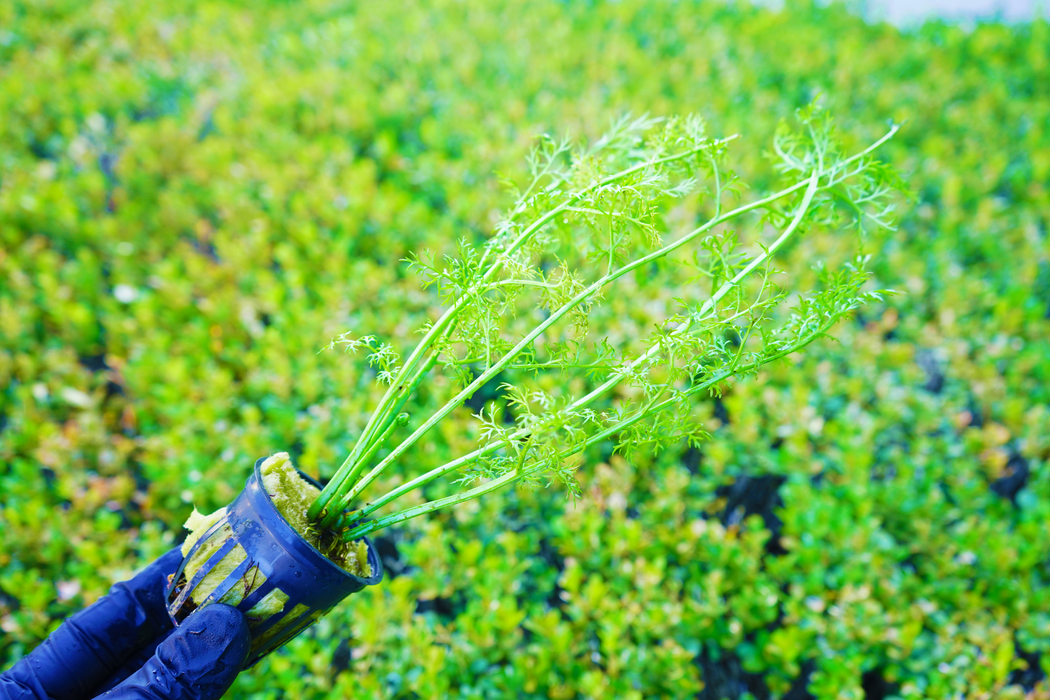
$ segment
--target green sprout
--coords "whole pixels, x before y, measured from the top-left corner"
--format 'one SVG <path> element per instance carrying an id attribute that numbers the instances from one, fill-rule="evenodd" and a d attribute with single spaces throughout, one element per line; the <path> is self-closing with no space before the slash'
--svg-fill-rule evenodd
<path id="1" fill-rule="evenodd" d="M 819 283 L 811 290 L 796 290 L 790 314 L 777 313 L 790 296 L 775 284 L 774 256 L 791 241 L 816 225 L 842 228 L 891 227 L 898 178 L 872 154 L 899 130 L 897 125 L 861 152 L 844 155 L 827 112 L 815 107 L 800 111 L 801 131 L 778 130 L 770 157 L 788 184 L 774 193 L 728 209 L 726 202 L 744 189 L 726 163 L 732 138 L 710 139 L 699 117 L 623 119 L 588 148 L 544 136 L 527 160 L 531 178 L 482 247 L 460 242 L 458 255 L 438 258 L 424 252 L 408 260 L 426 288 L 435 290 L 446 309 L 438 319 L 420 329 L 423 338 L 403 362 L 395 349 L 372 336 L 336 338 L 329 347 L 369 351 L 367 361 L 386 391 L 344 462 L 310 508 L 309 518 L 350 540 L 417 516 L 472 499 L 512 484 L 561 484 L 573 497 L 579 493 L 574 475 L 585 449 L 609 440 L 620 453 L 703 440 L 705 433 L 689 416 L 697 398 L 719 393 L 729 380 L 756 373 L 761 367 L 805 348 L 863 304 L 881 298 L 882 291 L 865 291 L 867 257 L 859 255 L 835 273 L 818 266 Z M 465 404 L 484 384 L 511 377 L 500 386 L 502 402 L 491 402 L 476 415 L 479 447 L 362 503 L 366 490 L 441 421 Z M 590 320 L 608 311 L 601 305 L 614 285 L 636 288 L 649 277 L 684 273 L 690 273 L 682 292 L 709 290 L 703 299 L 668 299 L 673 311 L 635 347 L 628 340 L 589 335 Z M 422 384 L 442 371 L 459 390 L 429 415 L 411 417 L 402 410 Z M 376 518 L 376 511 L 443 476 L 455 478 L 466 490 Z M 770 243 L 745 245 L 730 223 L 775 233 Z M 543 377 L 558 374 L 558 387 L 591 387 L 576 393 L 544 389 Z M 415 428 L 380 458 L 380 451 L 400 426 Z M 697 224 L 674 236 L 672 222 L 691 216 Z"/>

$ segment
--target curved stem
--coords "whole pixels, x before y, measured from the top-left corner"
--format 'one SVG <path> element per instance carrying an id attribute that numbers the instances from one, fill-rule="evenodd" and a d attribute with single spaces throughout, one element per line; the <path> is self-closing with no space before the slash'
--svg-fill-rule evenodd
<path id="1" fill-rule="evenodd" d="M 745 207 L 741 207 L 729 212 L 720 219 L 719 223 L 746 211 L 767 204 L 784 195 L 795 191 L 808 184 L 812 186 L 816 179 L 826 176 L 830 179 L 839 171 L 868 155 L 894 136 L 901 127 L 895 124 L 884 136 L 860 152 L 837 164 L 826 172 L 814 172 L 809 179 Z M 797 213 L 794 222 L 769 248 L 729 282 L 725 284 L 704 305 L 698 315 L 709 313 L 717 302 L 739 283 L 744 273 L 748 273 L 774 253 L 785 243 L 801 220 Z M 585 405 L 614 386 L 620 380 L 614 377 L 572 404 L 572 409 Z M 650 351 L 632 363 L 632 367 L 655 356 Z M 682 325 L 689 328 L 698 319 L 694 317 Z"/>
<path id="2" fill-rule="evenodd" d="M 308 516 L 330 526 L 343 508 L 332 508 L 332 503 L 337 500 L 336 494 L 342 493 L 360 470 L 363 454 L 370 448 L 381 428 L 382 422 L 399 409 L 392 406 L 405 384 L 405 380 L 415 368 L 423 354 L 445 333 L 473 294 L 467 293 L 460 296 L 428 331 L 401 368 L 377 407 L 351 452 L 328 484 L 309 509 Z M 604 178 L 584 189 L 571 194 L 566 201 L 543 215 L 523 230 L 511 245 L 501 252 L 477 283 L 476 292 L 488 285 L 490 279 L 502 269 L 511 255 L 523 246 L 529 239 L 577 201 L 593 191 L 648 168 L 688 158 L 702 151 L 728 143 L 739 136 L 735 135 L 720 140 L 710 141 L 699 147 L 660 158 L 648 160 Z M 352 493 L 359 493 L 361 484 L 353 484 Z M 338 499 L 345 506 L 353 496 Z"/>
<path id="3" fill-rule="evenodd" d="M 342 493 L 360 470 L 363 455 L 371 446 L 387 421 L 402 406 L 407 395 L 403 390 L 407 377 L 412 376 L 411 389 L 417 384 L 421 373 L 411 374 L 422 357 L 440 337 L 448 332 L 451 325 L 473 294 L 467 293 L 460 296 L 428 331 L 401 368 L 372 415 L 350 453 L 331 480 L 308 510 L 308 517 L 330 525 L 337 517 L 342 508 L 330 508 L 338 493 Z M 588 187 L 570 195 L 567 200 L 539 218 L 523 230 L 511 245 L 500 253 L 490 267 L 480 279 L 474 292 L 484 288 L 492 277 L 505 265 L 510 256 L 559 214 L 590 192 L 650 167 L 688 158 L 704 150 L 727 143 L 738 136 L 734 135 L 724 139 L 708 142 L 698 148 L 643 162 L 602 179 Z M 489 247 L 482 258 L 482 264 L 488 259 Z M 403 397 L 396 408 L 392 405 L 399 400 L 399 394 Z"/>
<path id="4" fill-rule="evenodd" d="M 718 302 L 735 287 L 759 265 L 775 253 L 790 239 L 801 222 L 815 194 L 820 173 L 816 172 L 807 180 L 781 192 L 786 193 L 795 191 L 808 184 L 807 192 L 793 220 L 777 240 L 730 280 L 723 284 L 716 293 L 706 301 L 698 313 L 676 329 L 674 333 L 684 333 L 696 322 L 703 319 L 714 310 Z M 606 392 L 621 381 L 622 375 L 613 377 L 570 405 L 571 408 L 579 408 L 589 403 L 595 398 Z M 721 217 L 723 221 L 746 211 L 771 202 L 777 194 L 750 205 L 734 210 Z M 659 351 L 659 347 L 655 346 L 631 363 L 631 369 L 655 357 Z"/>
<path id="5" fill-rule="evenodd" d="M 776 241 L 732 279 L 726 282 L 702 307 L 699 315 L 710 313 L 718 302 L 735 287 L 762 262 L 771 256 L 790 239 L 802 221 L 815 193 L 820 174 L 815 172 L 809 179 L 777 194 L 781 197 L 808 184 L 807 191 L 791 223 Z M 363 517 L 404 494 L 476 459 L 499 449 L 499 443 L 472 452 L 416 478 L 404 484 L 374 501 L 359 511 L 358 516 Z M 710 222 L 688 234 L 671 246 L 678 247 L 718 223 L 775 200 L 775 195 L 729 212 L 724 217 Z M 591 392 L 570 404 L 569 409 L 582 408 L 620 383 L 626 372 L 617 372 L 609 379 Z M 628 367 L 632 369 L 650 360 L 659 353 L 659 346 L 655 346 L 634 360 Z M 695 318 L 684 323 L 675 330 L 674 334 L 684 334 L 695 322 Z M 526 431 L 519 431 L 511 435 L 512 439 L 525 436 Z M 385 466 L 381 463 L 375 469 Z"/>

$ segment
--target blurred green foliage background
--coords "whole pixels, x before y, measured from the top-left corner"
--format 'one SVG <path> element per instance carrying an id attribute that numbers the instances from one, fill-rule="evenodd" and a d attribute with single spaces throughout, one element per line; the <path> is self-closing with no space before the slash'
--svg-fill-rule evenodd
<path id="1" fill-rule="evenodd" d="M 585 497 L 573 508 L 560 493 L 518 490 L 405 524 L 379 538 L 389 578 L 344 603 L 312 630 L 237 680 L 234 697 L 608 697 L 793 698 L 1050 697 L 1050 408 L 1050 221 L 1050 25 L 981 25 L 970 31 L 934 22 L 905 34 L 888 25 L 869 25 L 842 9 L 789 0 L 781 11 L 717 2 L 403 2 L 181 0 L 177 2 L 14 0 L 0 10 L 0 668 L 22 656 L 68 615 L 177 542 L 190 508 L 215 509 L 236 495 L 256 458 L 285 448 L 312 474 L 330 475 L 378 396 L 361 364 L 317 349 L 341 331 L 376 332 L 404 347 L 433 304 L 398 260 L 414 249 L 451 250 L 458 236 L 481 240 L 505 202 L 495 172 L 518 174 L 532 136 L 545 131 L 594 137 L 622 112 L 701 113 L 715 135 L 743 134 L 730 160 L 757 189 L 771 178 L 760 152 L 780 120 L 821 93 L 853 146 L 879 135 L 889 117 L 909 124 L 881 153 L 904 172 L 914 190 L 899 231 L 873 242 L 878 284 L 905 292 L 837 330 L 839 343 L 825 342 L 701 405 L 714 438 L 705 446 L 624 460 L 596 454 L 580 471 Z M 817 237 L 793 247 L 783 265 L 803 268 L 834 243 Z M 433 462 L 473 441 L 453 423 L 436 436 Z"/>

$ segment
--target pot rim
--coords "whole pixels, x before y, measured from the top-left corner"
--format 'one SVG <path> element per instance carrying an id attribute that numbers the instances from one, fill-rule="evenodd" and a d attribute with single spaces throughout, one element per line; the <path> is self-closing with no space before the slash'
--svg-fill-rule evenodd
<path id="1" fill-rule="evenodd" d="M 366 578 L 352 574 L 335 563 L 307 541 L 282 515 L 263 486 L 263 476 L 261 472 L 261 464 L 270 457 L 261 457 L 255 463 L 253 469 L 253 475 L 267 505 L 272 511 L 298 540 L 325 563 L 319 566 L 327 566 L 346 577 L 366 585 L 375 585 L 381 581 L 385 572 L 380 558 L 373 542 L 366 536 L 354 541 L 365 541 L 368 554 L 368 563 L 373 574 Z M 322 488 L 317 480 L 300 470 L 296 469 L 299 476 L 312 485 L 318 488 Z"/>

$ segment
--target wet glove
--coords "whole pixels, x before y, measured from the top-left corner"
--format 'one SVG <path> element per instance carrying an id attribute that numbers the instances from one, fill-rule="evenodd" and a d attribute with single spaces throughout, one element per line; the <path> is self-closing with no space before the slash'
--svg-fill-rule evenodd
<path id="1" fill-rule="evenodd" d="M 116 584 L 107 596 L 66 620 L 50 637 L 0 677 L 0 700 L 82 700 L 98 697 L 116 700 L 216 700 L 229 688 L 248 656 L 250 641 L 248 627 L 242 613 L 229 606 L 214 604 L 190 616 L 178 629 L 173 629 L 164 601 L 167 574 L 176 570 L 182 558 L 177 548 L 162 556 L 131 580 Z"/>

